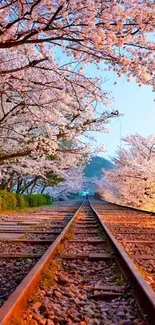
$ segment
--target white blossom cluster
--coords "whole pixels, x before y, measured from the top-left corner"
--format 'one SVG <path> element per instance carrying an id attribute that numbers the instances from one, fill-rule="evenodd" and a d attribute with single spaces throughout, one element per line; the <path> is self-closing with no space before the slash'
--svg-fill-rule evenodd
<path id="1" fill-rule="evenodd" d="M 104 176 L 101 180 L 96 182 L 97 190 L 101 195 L 109 201 L 118 203 L 123 205 L 127 205 L 140 208 L 154 210 L 155 198 L 155 136 L 153 135 L 147 136 L 145 137 L 138 134 L 128 136 L 123 139 L 125 145 L 127 145 L 127 149 L 124 147 L 120 149 L 117 153 L 117 157 L 113 160 L 115 164 L 113 169 L 109 171 L 105 171 Z"/>

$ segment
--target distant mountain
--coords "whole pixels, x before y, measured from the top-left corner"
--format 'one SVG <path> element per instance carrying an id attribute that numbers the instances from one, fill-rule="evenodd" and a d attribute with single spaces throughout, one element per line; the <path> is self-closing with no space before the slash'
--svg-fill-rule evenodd
<path id="1" fill-rule="evenodd" d="M 112 169 L 114 166 L 110 161 L 104 158 L 97 156 L 96 157 L 92 157 L 92 158 L 86 165 L 84 170 L 85 176 L 85 177 L 89 178 L 94 177 L 100 178 L 103 174 L 102 169 Z"/>

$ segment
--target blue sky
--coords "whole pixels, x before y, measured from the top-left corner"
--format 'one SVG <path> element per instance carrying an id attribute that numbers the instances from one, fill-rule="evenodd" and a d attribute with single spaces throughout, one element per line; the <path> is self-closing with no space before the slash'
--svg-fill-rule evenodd
<path id="1" fill-rule="evenodd" d="M 124 115 L 118 118 L 114 118 L 109 125 L 111 132 L 106 134 L 107 133 L 96 133 L 95 135 L 98 141 L 98 144 L 101 144 L 105 146 L 106 152 L 100 154 L 100 156 L 110 159 L 110 157 L 114 156 L 117 148 L 121 142 L 121 137 L 130 134 L 140 133 L 142 135 L 146 136 L 150 134 L 155 133 L 155 94 L 150 86 L 145 86 L 139 87 L 133 79 L 131 79 L 131 82 L 127 82 L 125 74 L 122 78 L 117 78 L 116 73 L 112 72 L 105 72 L 103 68 L 107 68 L 103 61 L 100 65 L 102 70 L 97 70 L 94 64 L 90 64 L 86 70 L 86 74 L 92 77 L 101 76 L 109 80 L 103 83 L 103 89 L 110 91 L 115 98 L 115 103 L 108 109 L 113 110 L 117 110 Z M 63 57 L 64 59 L 64 55 L 59 47 L 57 55 L 59 61 Z M 117 85 L 114 85 L 114 82 L 117 82 Z"/>
<path id="2" fill-rule="evenodd" d="M 104 144 L 107 151 L 100 154 L 106 158 L 114 155 L 118 145 L 120 147 L 121 137 L 130 134 L 134 134 L 137 132 L 143 135 L 147 135 L 155 133 L 155 94 L 150 86 L 144 86 L 140 87 L 136 84 L 134 80 L 127 82 L 125 77 L 114 80 L 116 79 L 114 73 L 111 73 L 108 75 L 109 81 L 103 84 L 103 88 L 108 90 L 112 92 L 115 98 L 115 103 L 111 107 L 112 109 L 116 109 L 124 115 L 118 118 L 112 120 L 111 124 L 109 124 L 110 130 L 111 128 L 111 133 L 107 134 L 96 134 L 99 143 Z M 114 83 L 116 81 L 119 83 L 115 86 Z"/>

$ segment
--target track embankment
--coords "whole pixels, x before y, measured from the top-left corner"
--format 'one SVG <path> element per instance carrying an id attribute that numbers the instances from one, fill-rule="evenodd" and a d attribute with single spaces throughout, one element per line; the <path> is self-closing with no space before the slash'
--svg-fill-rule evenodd
<path id="1" fill-rule="evenodd" d="M 84 325 L 142 325 L 146 324 L 153 325 L 155 317 L 155 295 L 124 250 L 112 235 L 102 219 L 100 214 L 102 209 L 107 215 L 108 206 L 98 208 L 98 202 L 90 202 L 84 201 L 80 208 L 79 207 L 66 226 L 53 243 L 17 288 L 3 305 L 0 310 L 0 325 L 71 325 L 75 324 Z"/>

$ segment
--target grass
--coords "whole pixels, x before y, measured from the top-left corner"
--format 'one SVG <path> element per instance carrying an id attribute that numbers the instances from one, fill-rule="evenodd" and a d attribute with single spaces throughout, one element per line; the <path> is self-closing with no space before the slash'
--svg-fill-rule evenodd
<path id="1" fill-rule="evenodd" d="M 59 245 L 59 247 L 57 249 L 57 253 L 59 256 L 63 255 L 64 251 L 65 253 L 65 248 L 63 244 Z"/>
<path id="2" fill-rule="evenodd" d="M 116 275 L 117 279 L 116 277 L 116 282 L 114 283 L 118 286 L 123 286 L 125 283 L 123 275 L 119 270 Z"/>
<path id="3" fill-rule="evenodd" d="M 104 232 L 102 227 L 100 225 L 99 227 L 99 232 L 102 239 L 106 239 L 106 236 Z"/>
<path id="4" fill-rule="evenodd" d="M 116 263 L 114 268 L 115 278 L 115 285 L 119 286 L 123 286 L 125 283 L 125 279 L 122 273 L 118 267 L 118 266 Z"/>
<path id="5" fill-rule="evenodd" d="M 75 226 L 75 224 L 72 224 L 70 228 L 67 232 L 64 238 L 64 240 L 72 240 L 74 236 Z"/>
<path id="6" fill-rule="evenodd" d="M 61 264 L 62 266 L 61 262 L 62 263 L 60 258 L 58 256 L 48 267 L 48 269 L 44 270 L 42 273 L 42 279 L 41 283 L 48 288 L 49 288 L 54 285 L 55 280 L 54 279 L 57 272 L 57 271 L 61 269 Z"/>

